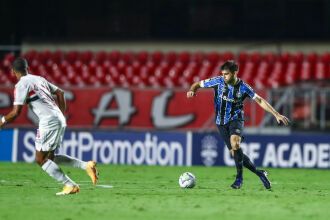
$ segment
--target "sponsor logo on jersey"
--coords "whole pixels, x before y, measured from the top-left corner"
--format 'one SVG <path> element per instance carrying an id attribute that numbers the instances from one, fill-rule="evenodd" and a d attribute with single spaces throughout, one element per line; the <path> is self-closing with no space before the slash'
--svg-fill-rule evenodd
<path id="1" fill-rule="evenodd" d="M 228 97 L 223 95 L 219 95 L 220 98 L 226 101 L 236 103 L 234 102 L 239 102 L 234 100 L 235 99 L 228 98 Z"/>

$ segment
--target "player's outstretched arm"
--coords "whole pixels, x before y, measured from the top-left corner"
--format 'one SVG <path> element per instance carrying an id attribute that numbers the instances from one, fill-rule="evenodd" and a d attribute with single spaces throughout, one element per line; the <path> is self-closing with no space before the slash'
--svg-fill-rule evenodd
<path id="1" fill-rule="evenodd" d="M 1 119 L 0 124 L 0 128 L 1 128 L 6 124 L 12 121 L 20 115 L 23 105 L 14 105 L 12 111 L 5 116 L 2 116 Z"/>
<path id="2" fill-rule="evenodd" d="M 270 112 L 276 119 L 279 125 L 282 121 L 286 127 L 290 122 L 288 118 L 278 113 L 266 100 L 259 96 L 257 96 L 254 100 L 265 110 L 268 112 Z"/>
<path id="3" fill-rule="evenodd" d="M 66 108 L 66 103 L 64 93 L 61 89 L 58 89 L 52 93 L 55 94 L 57 96 L 58 104 L 59 108 L 63 114 L 64 116 Z"/>
<path id="4" fill-rule="evenodd" d="M 187 98 L 191 98 L 195 96 L 196 96 L 196 92 L 200 87 L 201 89 L 200 81 L 198 82 L 196 82 L 193 84 L 192 85 L 187 93 Z"/>

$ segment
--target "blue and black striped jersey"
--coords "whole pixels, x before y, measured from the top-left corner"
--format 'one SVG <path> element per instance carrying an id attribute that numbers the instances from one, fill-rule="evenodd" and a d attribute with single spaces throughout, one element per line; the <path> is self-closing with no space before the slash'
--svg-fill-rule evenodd
<path id="1" fill-rule="evenodd" d="M 221 125 L 227 124 L 230 121 L 235 119 L 244 120 L 244 112 L 243 107 L 244 107 L 243 103 L 244 99 L 248 96 L 254 100 L 257 96 L 257 95 L 250 86 L 245 83 L 240 79 L 238 83 L 234 86 L 229 85 L 225 83 L 222 76 L 219 76 L 212 78 L 201 81 L 201 87 L 206 88 L 214 88 L 214 99 L 216 119 L 216 124 Z"/>

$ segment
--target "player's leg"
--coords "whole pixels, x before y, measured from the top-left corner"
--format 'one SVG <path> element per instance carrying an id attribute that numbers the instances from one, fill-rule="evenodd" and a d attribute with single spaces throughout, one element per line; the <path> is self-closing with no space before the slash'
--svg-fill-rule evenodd
<path id="1" fill-rule="evenodd" d="M 244 121 L 240 120 L 234 120 L 229 122 L 230 143 L 232 147 L 234 154 L 233 156 L 234 158 L 237 171 L 236 181 L 232 184 L 232 187 L 238 189 L 242 186 L 243 182 L 243 159 L 244 155 L 242 150 L 240 146 L 240 144 L 242 140 L 242 130 L 244 125 Z"/>
<path id="2" fill-rule="evenodd" d="M 90 161 L 86 162 L 73 157 L 71 157 L 67 155 L 63 155 L 57 154 L 54 158 L 54 162 L 58 164 L 58 165 L 62 165 L 75 168 L 80 168 L 84 170 L 86 170 L 87 173 L 90 177 L 94 185 L 95 184 L 96 184 L 98 180 L 98 172 L 96 166 L 96 162 L 94 161 Z"/>
<path id="3" fill-rule="evenodd" d="M 234 155 L 235 163 L 236 165 L 236 160 L 243 163 L 243 165 L 247 168 L 252 172 L 259 176 L 264 185 L 267 189 L 271 188 L 271 184 L 267 176 L 267 172 L 262 170 L 258 170 L 246 154 L 245 155 L 240 147 L 240 144 L 242 140 L 242 132 L 244 125 L 244 121 L 235 120 L 230 123 L 230 128 L 229 128 L 231 136 L 230 137 L 231 144 L 234 151 Z M 241 171 L 240 170 L 241 166 L 237 167 L 238 173 L 238 177 Z"/>
<path id="4" fill-rule="evenodd" d="M 50 130 L 43 129 L 39 130 L 36 140 L 36 161 L 46 173 L 47 173 L 53 178 L 64 185 L 63 191 L 55 195 L 61 195 L 77 193 L 79 190 L 79 186 L 64 173 L 57 164 L 53 161 L 54 157 L 54 153 L 59 144 L 58 144 L 61 140 L 62 142 L 61 135 L 66 128 L 61 127 L 61 128 Z"/>
<path id="5" fill-rule="evenodd" d="M 231 188 L 240 189 L 243 183 L 243 153 L 241 148 L 240 147 L 241 138 L 239 135 L 235 135 L 235 134 L 230 136 L 230 140 L 232 148 L 233 148 L 235 165 L 236 165 L 237 173 L 235 182 L 231 185 L 233 187 Z"/>
<path id="6" fill-rule="evenodd" d="M 79 168 L 85 170 L 88 168 L 87 162 L 79 160 L 79 159 L 66 155 L 56 154 L 54 157 L 54 162 L 58 164 L 58 165 L 62 165 L 75 168 Z"/>
<path id="7" fill-rule="evenodd" d="M 218 129 L 220 134 L 222 138 L 226 144 L 228 149 L 234 158 L 234 148 L 233 150 L 230 138 L 230 133 L 229 126 L 228 124 L 226 125 L 218 125 Z M 231 186 L 232 188 L 239 189 L 241 187 L 242 183 L 242 178 L 236 178 L 235 182 Z M 237 160 L 235 160 L 235 164 L 237 164 Z M 237 166 L 236 167 L 237 169 Z"/>
<path id="8" fill-rule="evenodd" d="M 73 193 L 79 192 L 79 188 L 77 184 L 68 177 L 52 159 L 54 155 L 55 150 L 49 151 L 40 151 L 36 150 L 36 161 L 45 172 L 49 174 L 52 178 L 65 185 L 65 188 L 70 191 L 66 194 Z"/>
<path id="9" fill-rule="evenodd" d="M 232 155 L 233 157 L 233 150 L 231 146 L 230 140 L 230 136 L 228 126 L 226 125 L 217 125 L 218 129 L 219 132 L 228 149 Z"/>
<path id="10" fill-rule="evenodd" d="M 90 161 L 86 162 L 70 156 L 58 154 L 54 156 L 54 162 L 59 165 L 62 165 L 75 168 L 80 168 L 84 170 L 86 170 L 87 173 L 90 177 L 94 185 L 95 184 L 96 184 L 98 180 L 98 174 L 95 161 Z M 56 143 L 57 143 L 59 147 L 61 143 L 64 135 L 65 129 L 65 127 L 63 127 L 58 136 Z"/>

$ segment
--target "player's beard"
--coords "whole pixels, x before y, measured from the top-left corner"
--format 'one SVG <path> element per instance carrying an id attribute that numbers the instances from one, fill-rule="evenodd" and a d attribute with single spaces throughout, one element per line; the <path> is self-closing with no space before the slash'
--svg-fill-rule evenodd
<path id="1" fill-rule="evenodd" d="M 227 80 L 226 82 L 226 80 L 224 81 L 228 84 L 234 84 L 235 82 L 235 78 L 233 75 L 232 77 Z"/>

